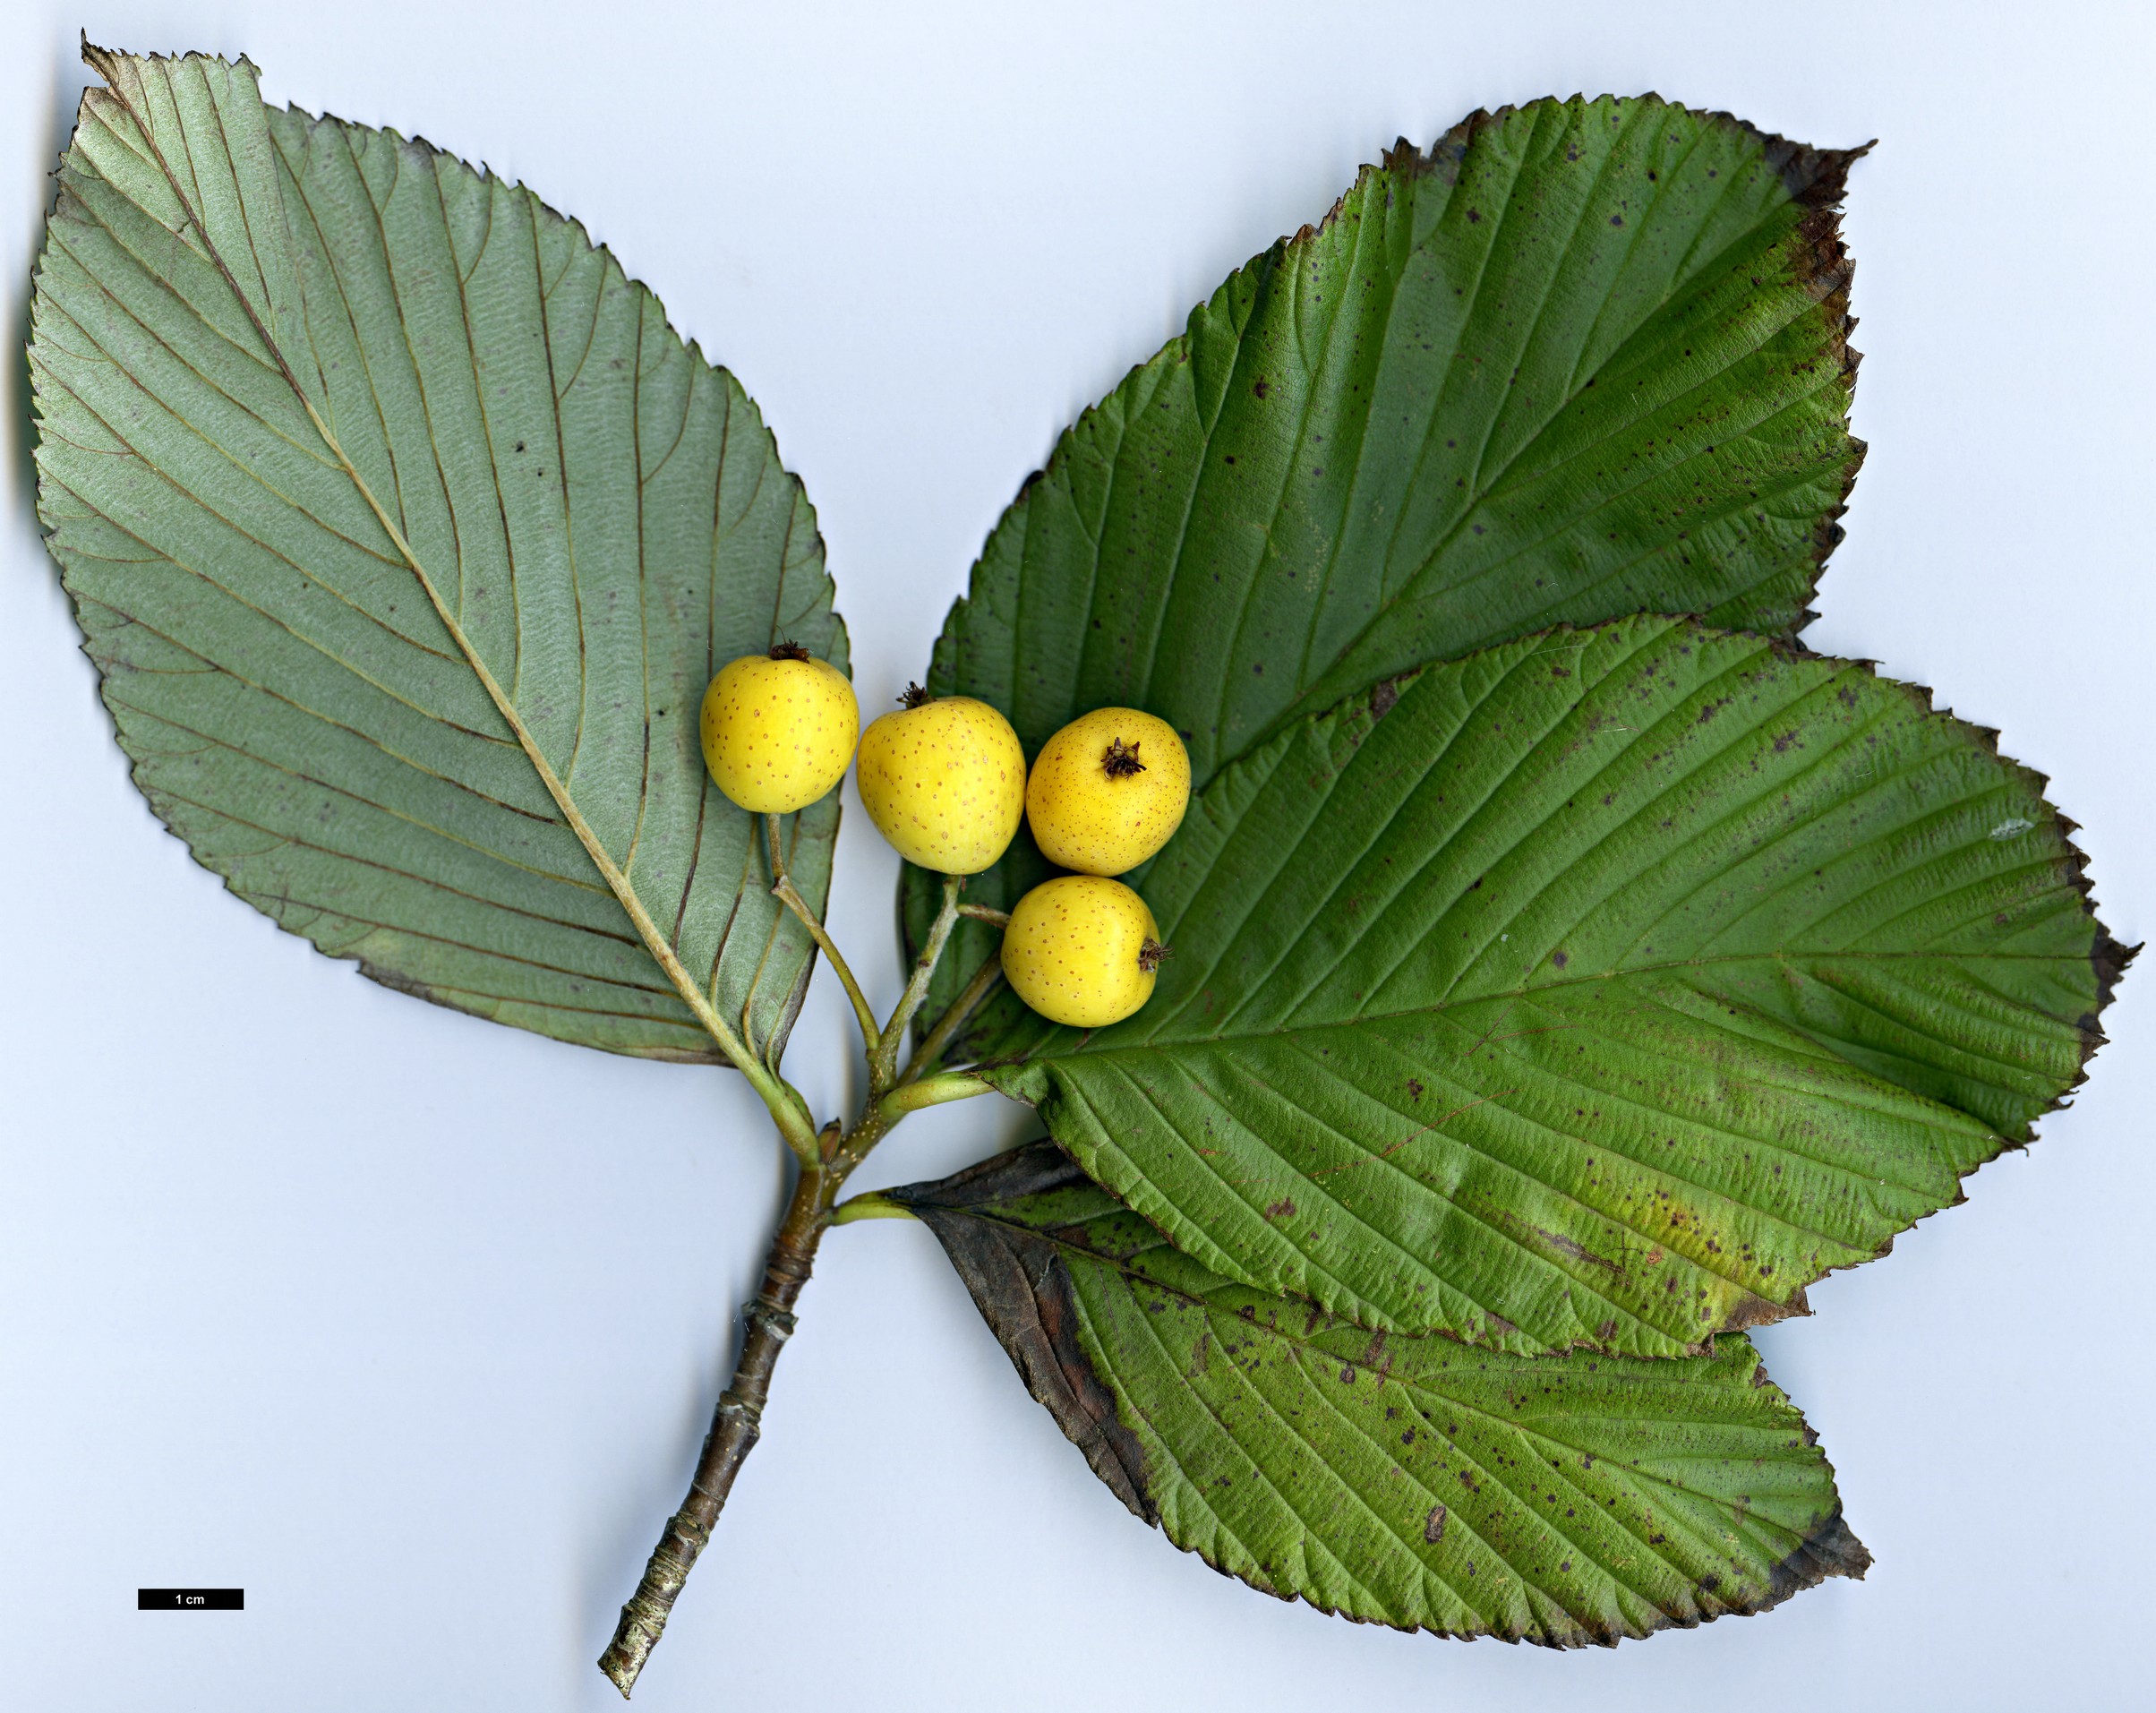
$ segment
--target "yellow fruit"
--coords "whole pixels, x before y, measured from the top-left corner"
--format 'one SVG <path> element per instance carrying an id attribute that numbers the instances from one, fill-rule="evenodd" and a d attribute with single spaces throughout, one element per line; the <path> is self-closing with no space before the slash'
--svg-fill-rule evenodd
<path id="1" fill-rule="evenodd" d="M 1165 844 L 1183 820 L 1190 793 L 1188 756 L 1175 729 L 1151 714 L 1110 707 L 1081 716 L 1051 737 L 1034 760 L 1027 789 L 1027 813 L 1034 837 L 1049 861 L 1064 868 L 1099 876 L 1120 875 L 1147 860 Z"/>
<path id="2" fill-rule="evenodd" d="M 1010 724 L 996 708 L 968 697 L 928 698 L 916 688 L 908 689 L 905 709 L 878 717 L 860 737 L 856 778 L 864 806 L 878 830 L 910 862 L 944 874 L 973 875 L 992 866 L 1014 836 L 1024 809 L 1026 769 L 1022 749 Z"/>
<path id="3" fill-rule="evenodd" d="M 1002 968 L 1013 989 L 1024 1003 L 1050 1021 L 1083 1028 L 1101 1027 L 1131 1015 L 1144 1005 L 1154 990 L 1157 966 L 1164 955 L 1152 913 L 1134 891 L 1114 878 L 1074 874 L 1051 879 L 1028 892 L 1012 912 L 1002 946 Z"/>
<path id="4" fill-rule="evenodd" d="M 731 801 L 753 813 L 789 813 L 818 801 L 843 778 L 859 732 L 859 707 L 850 681 L 837 669 L 792 643 L 781 643 L 766 655 L 746 655 L 726 664 L 711 682 L 702 704 L 700 727 L 703 753 L 713 779 Z"/>

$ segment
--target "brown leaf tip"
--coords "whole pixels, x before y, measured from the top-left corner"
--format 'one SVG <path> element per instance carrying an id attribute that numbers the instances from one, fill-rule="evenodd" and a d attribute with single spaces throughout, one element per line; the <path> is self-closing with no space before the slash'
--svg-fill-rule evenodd
<path id="1" fill-rule="evenodd" d="M 2118 983 L 2143 949 L 2141 945 L 2129 946 L 2118 942 L 2098 922 L 2091 956 L 2097 984 L 2096 1006 L 2099 1014 L 2110 1004 Z"/>
<path id="2" fill-rule="evenodd" d="M 910 682 L 897 700 L 908 710 L 920 707 L 934 698 L 917 682 Z"/>
<path id="3" fill-rule="evenodd" d="M 1768 1572 L 1767 1606 L 1776 1605 L 1792 1595 L 1835 1576 L 1861 1580 L 1873 1562 L 1869 1552 L 1849 1529 L 1838 1503 L 1830 1514 Z"/>
<path id="4" fill-rule="evenodd" d="M 1154 973 L 1171 952 L 1171 948 L 1148 937 L 1143 942 L 1138 955 L 1139 967 L 1146 973 Z"/>
<path id="5" fill-rule="evenodd" d="M 1147 769 L 1139 756 L 1140 744 L 1127 744 L 1119 737 L 1112 739 L 1104 754 L 1102 763 L 1103 772 L 1111 779 L 1130 777 Z"/>
<path id="6" fill-rule="evenodd" d="M 772 646 L 769 651 L 769 657 L 774 660 L 793 661 L 806 663 L 811 659 L 810 652 L 804 647 L 789 639 L 780 641 Z"/>

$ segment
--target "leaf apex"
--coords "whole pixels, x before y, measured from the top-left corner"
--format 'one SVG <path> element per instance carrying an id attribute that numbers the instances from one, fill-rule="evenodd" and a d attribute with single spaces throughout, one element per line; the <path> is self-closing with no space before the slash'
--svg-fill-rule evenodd
<path id="1" fill-rule="evenodd" d="M 2117 939 L 2098 921 L 2096 941 L 2091 955 L 2097 981 L 2097 1008 L 2099 1012 L 2109 1007 L 2118 982 L 2145 946 L 2144 941 L 2128 946 Z"/>
<path id="2" fill-rule="evenodd" d="M 1776 1605 L 1792 1596 L 1836 1576 L 1861 1581 L 1875 1561 L 1869 1550 L 1847 1526 L 1842 1506 L 1836 1504 L 1827 1519 L 1769 1571 L 1767 1606 Z"/>

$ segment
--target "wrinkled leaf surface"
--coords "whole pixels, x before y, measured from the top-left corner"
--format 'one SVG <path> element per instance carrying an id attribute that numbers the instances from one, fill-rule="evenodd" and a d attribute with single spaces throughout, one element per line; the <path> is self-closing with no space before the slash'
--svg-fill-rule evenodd
<path id="1" fill-rule="evenodd" d="M 1179 1253 L 1042 1141 L 946 1180 L 891 1193 L 932 1227 L 1027 1383 L 1125 1503 L 1184 1548 L 1262 1589 L 1358 1619 L 1441 1632 L 1577 1647 L 1762 1609 L 1831 1575 L 1862 1575 L 1870 1558 L 1844 1524 L 1831 1470 L 1801 1418 L 1740 1335 L 1722 1340 L 1715 1354 L 1670 1362 L 1581 1355 L 1536 1359 L 1476 1350 L 1443 1337 L 1387 1337 L 1220 1278 Z"/>
<path id="2" fill-rule="evenodd" d="M 2015 1141 L 2075 1083 L 2123 955 L 2092 915 L 2077 854 L 2034 775 L 1998 757 L 1988 733 L 1929 709 L 1927 693 L 1789 647 L 1662 617 L 1527 638 L 1394 682 L 1292 730 L 1218 775 L 1142 884 L 1171 951 L 1150 1004 L 1125 1023 L 1088 1033 L 1050 1026 L 1005 993 L 982 1027 L 995 1084 L 1033 1103 L 1082 1166 L 1214 1272 L 1386 1329 L 1438 1329 L 1525 1352 L 1589 1342 L 1636 1354 L 1682 1354 L 1717 1332 L 1801 1311 L 1808 1280 L 1882 1253 L 1898 1230 L 1956 1198 L 1959 1177 Z"/>
<path id="3" fill-rule="evenodd" d="M 656 1058 L 715 1058 L 703 1008 L 775 1050 L 798 1007 L 813 947 L 770 897 L 752 822 L 707 785 L 697 746 L 698 698 L 716 664 L 787 637 L 845 664 L 813 514 L 747 396 L 670 329 L 655 299 L 535 196 L 395 133 L 263 107 L 246 62 L 128 57 L 90 51 L 109 87 L 87 93 L 36 275 L 30 361 L 39 425 L 39 506 L 135 776 L 158 814 L 242 897 L 382 982 L 561 1039 Z M 791 829 L 793 873 L 812 901 L 824 897 L 838 809 L 834 794 Z"/>
<path id="4" fill-rule="evenodd" d="M 1072 427 L 996 528 L 937 647 L 929 688 L 985 698 L 1008 714 L 1029 753 L 1075 715 L 1105 705 L 1140 707 L 1182 730 L 1198 783 L 1256 742 L 1387 675 L 1552 626 L 1645 611 L 1701 613 L 1727 627 L 1783 634 L 1799 625 L 1862 451 L 1845 424 L 1856 358 L 1847 347 L 1849 269 L 1834 214 L 1852 154 L 1816 150 L 1656 99 L 1544 100 L 1464 121 L 1424 155 L 1402 144 L 1363 176 L 1320 226 L 1282 241 L 1229 278 L 1173 340 Z M 1048 872 L 1028 838 L 969 895 L 1005 905 Z M 935 880 L 910 871 L 904 895 L 910 937 L 919 945 L 937 897 Z M 963 928 L 940 998 L 987 953 L 986 930 Z"/>

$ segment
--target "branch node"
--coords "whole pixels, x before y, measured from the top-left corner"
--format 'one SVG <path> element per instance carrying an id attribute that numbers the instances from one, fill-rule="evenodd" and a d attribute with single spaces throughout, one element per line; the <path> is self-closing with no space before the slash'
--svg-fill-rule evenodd
<path id="1" fill-rule="evenodd" d="M 791 1312 L 767 1303 L 758 1298 L 744 1304 L 740 1312 L 752 1327 L 760 1326 L 776 1340 L 783 1341 L 791 1337 L 797 1327 L 797 1318 Z"/>

